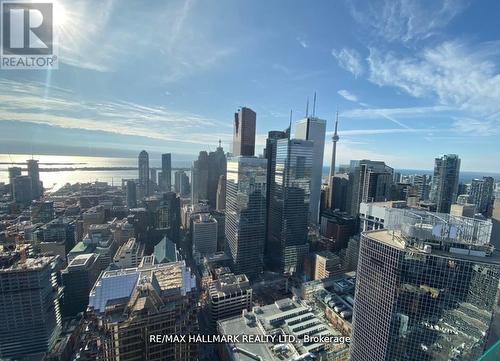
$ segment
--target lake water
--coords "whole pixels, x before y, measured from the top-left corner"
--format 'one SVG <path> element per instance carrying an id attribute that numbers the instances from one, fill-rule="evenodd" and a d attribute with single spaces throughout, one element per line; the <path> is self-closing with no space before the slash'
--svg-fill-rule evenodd
<path id="1" fill-rule="evenodd" d="M 138 178 L 138 170 L 101 170 L 97 171 L 91 170 L 69 170 L 67 171 L 46 172 L 40 171 L 40 178 L 43 183 L 45 188 L 55 191 L 63 186 L 67 183 L 73 184 L 78 182 L 83 183 L 88 182 L 101 181 L 120 186 L 122 179 L 134 179 Z M 71 156 L 39 155 L 34 155 L 33 158 L 38 160 L 41 168 L 63 168 L 86 167 L 137 167 L 137 158 L 93 157 Z M 8 183 L 8 168 L 15 166 L 25 169 L 27 160 L 32 158 L 28 155 L 12 155 L 0 154 L 0 182 Z M 161 159 L 150 159 L 150 167 L 161 167 Z M 174 179 L 174 174 L 172 174 L 172 183 Z M 11 163 L 24 163 L 12 165 Z"/>

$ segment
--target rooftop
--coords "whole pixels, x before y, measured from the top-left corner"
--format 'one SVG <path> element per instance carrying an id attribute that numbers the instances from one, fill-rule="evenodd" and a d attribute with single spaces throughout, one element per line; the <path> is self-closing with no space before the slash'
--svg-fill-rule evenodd
<path id="1" fill-rule="evenodd" d="M 272 335 L 292 335 L 299 338 L 306 334 L 313 336 L 340 336 L 339 332 L 335 330 L 325 321 L 321 317 L 321 310 L 304 305 L 297 301 L 290 299 L 281 299 L 272 304 L 260 307 L 254 307 L 253 311 L 242 316 L 219 321 L 219 330 L 226 335 L 241 334 Z M 314 354 L 343 352 L 346 348 L 345 344 L 328 342 L 307 344 L 298 339 L 298 341 L 280 344 L 266 343 L 250 343 L 234 344 L 230 351 L 233 360 L 239 360 L 264 360 L 292 360 L 304 355 L 304 360 L 312 359 Z M 247 355 L 252 353 L 253 357 Z"/>
<path id="2" fill-rule="evenodd" d="M 395 248 L 402 250 L 407 250 L 417 254 L 430 254 L 442 257 L 450 257 L 483 263 L 487 263 L 500 264 L 500 251 L 493 248 L 487 245 L 483 246 L 469 245 L 469 248 L 460 248 L 461 243 L 456 244 L 454 248 L 454 243 L 446 242 L 439 244 L 434 240 L 430 239 L 426 242 L 425 240 L 421 240 L 414 242 L 399 231 L 391 231 L 383 229 L 378 230 L 363 232 L 364 236 L 383 243 Z M 424 246 L 430 246 L 426 253 Z"/>
<path id="3" fill-rule="evenodd" d="M 32 270 L 41 270 L 47 266 L 53 261 L 55 257 L 51 256 L 40 256 L 42 257 L 31 258 L 27 258 L 24 260 L 21 259 L 10 266 L 2 269 L 0 269 L 0 273 L 5 272 L 5 273 Z"/>
<path id="4" fill-rule="evenodd" d="M 153 254 L 155 257 L 157 262 L 160 263 L 170 262 L 174 262 L 178 261 L 178 254 L 176 246 L 174 242 L 173 242 L 165 236 L 154 248 Z"/>
<path id="5" fill-rule="evenodd" d="M 190 269 L 186 266 L 184 261 L 161 264 L 148 264 L 140 267 L 125 269 L 104 271 L 94 286 L 90 293 L 89 300 L 89 308 L 99 313 L 112 313 L 117 307 L 124 306 L 128 303 L 134 291 L 139 288 L 149 287 L 153 288 L 161 295 L 179 294 L 183 296 L 192 290 L 196 288 L 196 280 Z"/>
<path id="6" fill-rule="evenodd" d="M 78 255 L 72 260 L 68 266 L 72 268 L 86 265 L 85 266 L 89 265 L 92 261 L 96 255 L 92 253 L 87 253 L 89 254 L 82 254 Z"/>
<path id="7" fill-rule="evenodd" d="M 213 282 L 210 288 L 210 296 L 213 297 L 217 296 L 220 297 L 230 293 L 248 290 L 250 287 L 248 279 L 244 274 L 239 275 L 235 275 L 232 273 L 228 273 L 220 276 L 217 280 Z"/>

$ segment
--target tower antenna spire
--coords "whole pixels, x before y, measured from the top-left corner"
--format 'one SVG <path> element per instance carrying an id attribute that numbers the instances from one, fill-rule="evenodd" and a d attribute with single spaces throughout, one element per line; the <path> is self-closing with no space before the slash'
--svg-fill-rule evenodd
<path id="1" fill-rule="evenodd" d="M 291 108 L 290 111 L 289 125 L 287 133 L 288 133 L 288 139 L 292 138 L 291 137 L 291 132 L 292 116 L 292 112 L 293 112 Z"/>
<path id="2" fill-rule="evenodd" d="M 309 109 L 309 97 L 307 97 L 306 108 L 306 118 L 307 118 L 309 114 L 308 115 Z"/>
<path id="3" fill-rule="evenodd" d="M 334 181 L 336 161 L 336 147 L 339 137 L 337 132 L 338 128 L 338 107 L 337 107 L 335 124 L 334 133 L 332 137 L 332 156 L 330 169 L 329 176 L 329 191 L 328 204 L 329 208 L 334 209 L 335 206 L 333 197 L 334 191 L 333 189 L 334 185 Z"/>
<path id="4" fill-rule="evenodd" d="M 313 104 L 313 108 L 312 115 L 314 118 L 315 114 L 316 100 L 316 90 L 314 93 Z"/>

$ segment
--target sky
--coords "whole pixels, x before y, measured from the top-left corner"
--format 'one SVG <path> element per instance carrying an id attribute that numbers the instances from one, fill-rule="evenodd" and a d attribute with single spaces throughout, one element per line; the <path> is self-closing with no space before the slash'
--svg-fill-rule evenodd
<path id="1" fill-rule="evenodd" d="M 338 163 L 347 163 L 352 159 L 383 160 L 393 168 L 432 169 L 435 157 L 447 153 L 460 154 L 463 170 L 500 172 L 500 28 L 498 24 L 500 2 L 496 0 L 469 1 L 457 0 L 290 1 L 174 0 L 156 1 L 71 0 L 57 2 L 55 18 L 59 40 L 59 68 L 55 70 L 0 70 L 0 153 L 23 153 L 77 155 L 133 156 L 143 149 L 153 153 L 173 152 L 173 162 L 191 160 L 201 150 L 215 150 L 220 139 L 225 150 L 231 151 L 233 113 L 242 105 L 257 111 L 257 151 L 262 152 L 268 130 L 283 130 L 288 126 L 290 110 L 294 122 L 304 117 L 308 97 L 311 111 L 313 94 L 317 94 L 315 115 L 328 121 L 324 163 L 328 166 L 331 153 L 331 140 L 336 110 L 339 114 Z"/>

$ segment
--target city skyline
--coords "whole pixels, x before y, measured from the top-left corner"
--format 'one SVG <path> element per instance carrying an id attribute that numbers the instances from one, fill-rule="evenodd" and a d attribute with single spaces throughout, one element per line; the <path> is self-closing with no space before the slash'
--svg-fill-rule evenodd
<path id="1" fill-rule="evenodd" d="M 500 5 L 495 1 L 447 0 L 231 1 L 172 0 L 157 2 L 122 2 L 115 0 L 0 0 L 0 325 L 0 360 L 66 361 L 249 361 L 489 361 L 500 357 L 500 135 L 500 33 L 494 14 Z"/>
<path id="2" fill-rule="evenodd" d="M 316 115 L 327 120 L 324 165 L 329 165 L 335 110 L 339 109 L 338 165 L 353 159 L 380 159 L 395 168 L 432 169 L 432 159 L 441 154 L 459 153 L 464 171 L 499 171 L 500 163 L 494 156 L 499 150 L 494 138 L 500 134 L 498 96 L 498 52 L 495 45 L 500 37 L 492 11 L 484 12 L 485 4 L 440 1 L 426 7 L 418 3 L 388 0 L 371 3 L 319 2 L 313 7 L 301 1 L 292 9 L 283 9 L 277 4 L 264 5 L 221 2 L 211 7 L 196 1 L 172 2 L 147 8 L 127 7 L 113 1 L 105 2 L 103 14 L 94 18 L 94 28 L 83 30 L 92 12 L 92 3 L 60 1 L 65 13 L 61 40 L 61 63 L 58 71 L 46 72 L 2 71 L 0 78 L 0 153 L 31 152 L 37 154 L 98 155 L 125 154 L 123 143 L 129 151 L 145 150 L 161 153 L 166 152 L 192 160 L 200 150 L 215 148 L 220 138 L 225 149 L 230 151 L 232 140 L 232 112 L 239 106 L 248 106 L 257 112 L 256 154 L 261 154 L 268 131 L 285 129 L 289 123 L 289 111 L 293 110 L 293 123 L 304 117 L 308 96 L 311 110 L 313 93 L 317 92 Z M 207 26 L 219 18 L 225 19 L 216 27 Z M 394 17 L 387 23 L 377 13 Z M 58 139 L 58 145 L 50 144 L 49 135 Z M 147 41 L 140 42 L 137 34 L 146 34 Z M 109 41 L 90 41 L 104 35 Z M 231 33 L 226 31 L 236 25 L 240 31 Z M 254 61 L 246 54 L 262 54 Z M 150 21 L 128 21 L 136 17 Z M 499 7 L 492 0 L 489 7 Z"/>

